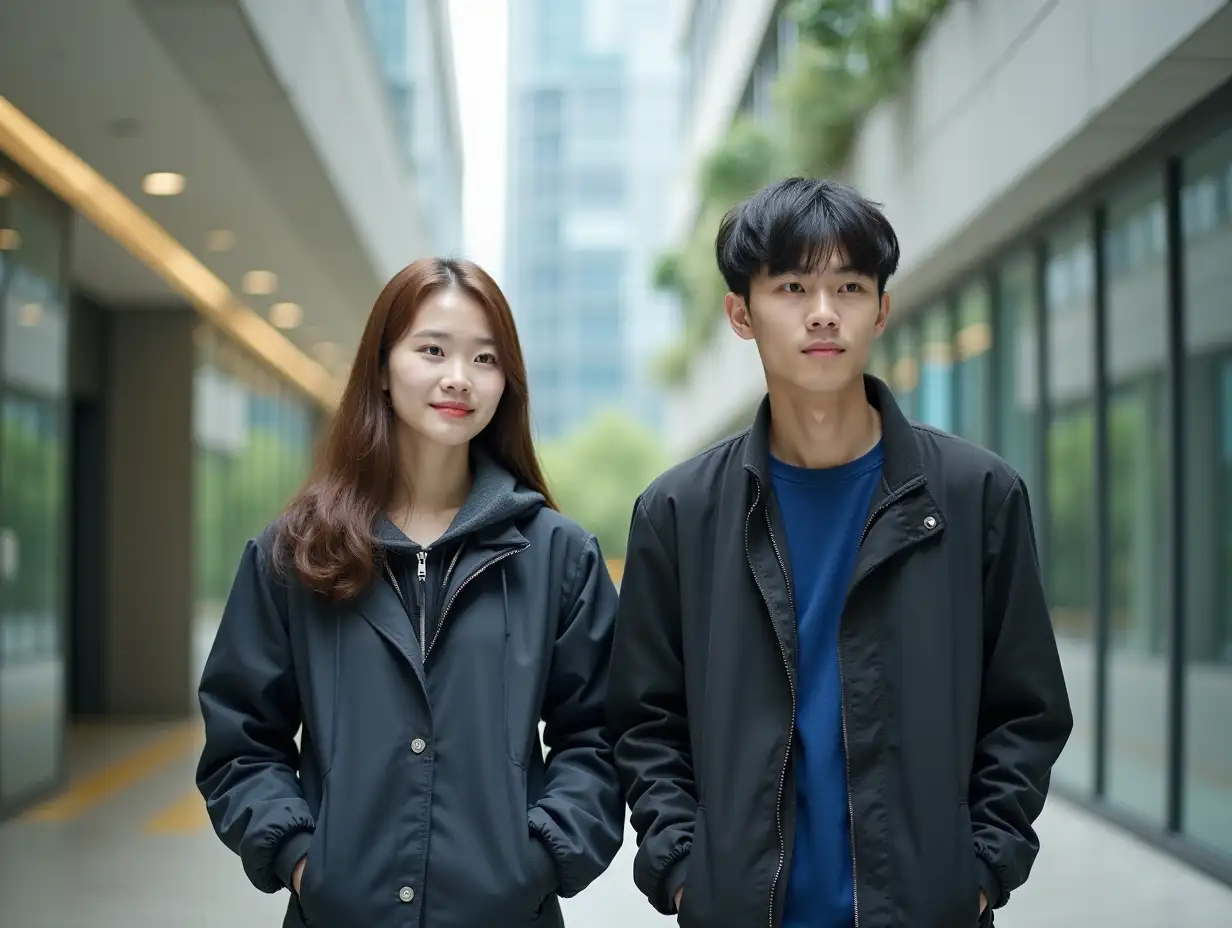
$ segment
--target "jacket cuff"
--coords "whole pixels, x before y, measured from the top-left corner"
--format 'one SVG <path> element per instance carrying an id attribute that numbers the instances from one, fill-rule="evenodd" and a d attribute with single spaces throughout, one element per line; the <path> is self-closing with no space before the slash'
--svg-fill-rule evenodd
<path id="1" fill-rule="evenodd" d="M 667 892 L 667 914 L 673 915 L 678 914 L 676 903 L 676 894 L 684 884 L 689 857 L 687 853 L 669 867 L 664 878 L 664 886 Z"/>
<path id="2" fill-rule="evenodd" d="M 274 859 L 274 872 L 283 885 L 294 893 L 292 877 L 295 868 L 299 861 L 307 854 L 308 848 L 312 840 L 313 833 L 308 830 L 301 830 L 291 834 L 282 843 Z"/>
<path id="3" fill-rule="evenodd" d="M 1001 881 L 997 873 L 987 860 L 981 856 L 977 856 L 977 881 L 980 889 L 984 894 L 990 911 L 1001 903 L 1002 886 Z"/>

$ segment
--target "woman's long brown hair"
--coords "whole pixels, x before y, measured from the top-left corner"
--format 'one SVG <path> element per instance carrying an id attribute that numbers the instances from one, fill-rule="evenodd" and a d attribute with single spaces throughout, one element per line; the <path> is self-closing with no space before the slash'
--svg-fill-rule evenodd
<path id="1" fill-rule="evenodd" d="M 427 297 L 445 288 L 457 288 L 477 301 L 486 313 L 506 380 L 504 391 L 492 420 L 474 440 L 523 485 L 542 494 L 550 507 L 555 507 L 533 445 L 530 431 L 527 375 L 512 313 L 497 283 L 475 263 L 465 260 L 424 258 L 401 270 L 381 291 L 367 321 L 345 389 L 307 485 L 290 503 L 277 528 L 274 559 L 284 571 L 292 569 L 303 584 L 335 602 L 353 599 L 372 582 L 376 567 L 373 531 L 377 518 L 390 507 L 400 474 L 396 438 L 396 415 L 382 389 L 382 376 L 391 349 L 410 328 L 417 311 Z"/>

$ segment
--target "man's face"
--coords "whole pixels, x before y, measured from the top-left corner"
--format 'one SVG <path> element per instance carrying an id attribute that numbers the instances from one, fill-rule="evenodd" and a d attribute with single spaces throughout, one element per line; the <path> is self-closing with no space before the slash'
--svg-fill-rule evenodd
<path id="1" fill-rule="evenodd" d="M 729 293 L 725 304 L 732 329 L 742 338 L 755 340 L 769 384 L 789 385 L 811 393 L 839 393 L 862 376 L 873 340 L 884 330 L 889 314 L 889 294 L 878 295 L 877 280 L 848 267 L 842 254 L 835 254 L 827 265 L 812 273 L 787 273 L 771 277 L 764 269 L 750 283 L 750 299 L 746 302 L 741 296 Z"/>

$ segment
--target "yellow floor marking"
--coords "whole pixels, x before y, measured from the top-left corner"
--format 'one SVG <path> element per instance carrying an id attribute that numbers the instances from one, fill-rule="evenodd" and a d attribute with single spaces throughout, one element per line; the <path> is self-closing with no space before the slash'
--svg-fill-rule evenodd
<path id="1" fill-rule="evenodd" d="M 139 750 L 70 785 L 63 793 L 32 809 L 23 816 L 23 820 L 37 822 L 61 822 L 73 819 L 184 756 L 200 743 L 199 723 L 186 721 Z"/>
<path id="2" fill-rule="evenodd" d="M 195 833 L 211 826 L 203 798 L 198 790 L 194 789 L 173 802 L 148 819 L 143 829 L 145 833 L 162 835 Z"/>

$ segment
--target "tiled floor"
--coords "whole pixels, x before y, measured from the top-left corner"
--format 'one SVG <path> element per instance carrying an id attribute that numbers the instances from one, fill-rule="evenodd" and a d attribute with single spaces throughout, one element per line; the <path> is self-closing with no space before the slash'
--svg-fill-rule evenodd
<path id="1" fill-rule="evenodd" d="M 0 826 L 0 924 L 7 928 L 267 928 L 280 924 L 286 895 L 265 896 L 248 885 L 237 861 L 213 836 L 191 781 L 200 738 L 195 724 L 154 728 L 101 727 L 74 738 L 74 782 L 64 797 Z M 998 928 L 1203 928 L 1232 925 L 1232 892 L 1056 799 L 1039 822 L 1044 849 L 1031 881 L 997 917 Z M 570 928 L 653 928 L 673 923 L 655 914 L 631 886 L 631 866 L 634 844 L 631 834 L 615 864 L 589 891 L 565 904 Z"/>

